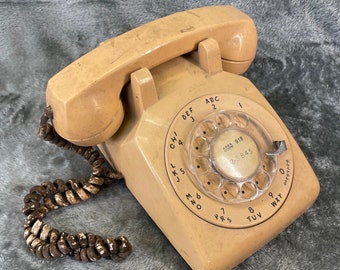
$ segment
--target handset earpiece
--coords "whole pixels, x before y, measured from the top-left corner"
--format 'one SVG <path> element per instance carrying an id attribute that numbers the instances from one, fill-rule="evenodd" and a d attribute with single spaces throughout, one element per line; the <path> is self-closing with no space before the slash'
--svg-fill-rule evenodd
<path id="1" fill-rule="evenodd" d="M 227 71 L 237 73 L 242 73 L 248 68 L 255 56 L 257 38 L 255 26 L 251 18 L 239 10 L 229 6 L 211 6 L 177 13 L 146 24 L 110 40 L 104 42 L 98 47 L 77 60 L 52 77 L 48 83 L 46 95 L 47 105 L 52 107 L 54 117 L 53 122 L 55 128 L 59 135 L 75 144 L 83 146 L 96 145 L 108 139 L 119 129 L 124 117 L 124 111 L 120 96 L 122 88 L 129 80 L 131 73 L 141 68 L 152 68 L 173 58 L 197 49 L 198 43 L 208 38 L 215 39 L 220 47 L 223 68 Z"/>

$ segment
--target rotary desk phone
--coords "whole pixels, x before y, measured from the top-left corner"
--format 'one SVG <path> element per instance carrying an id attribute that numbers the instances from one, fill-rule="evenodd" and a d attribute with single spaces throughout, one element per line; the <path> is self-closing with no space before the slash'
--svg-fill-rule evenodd
<path id="1" fill-rule="evenodd" d="M 93 166 L 100 163 L 97 155 L 87 151 L 96 144 L 106 160 L 124 176 L 128 188 L 181 255 L 193 269 L 228 269 L 236 266 L 272 239 L 310 207 L 319 192 L 319 185 L 316 177 L 299 147 L 284 124 L 267 101 L 249 80 L 239 75 L 248 68 L 255 56 L 257 36 L 253 21 L 238 9 L 228 6 L 215 6 L 195 9 L 168 16 L 142 26 L 103 43 L 98 47 L 80 58 L 49 80 L 46 95 L 48 109 L 41 121 L 51 121 L 56 132 L 53 136 L 59 136 L 69 142 L 69 147 L 87 157 Z M 42 223 L 42 218 L 32 218 L 26 222 L 25 238 L 27 243 L 35 254 L 41 257 L 55 257 L 74 252 L 82 260 L 94 261 L 100 255 L 108 255 L 108 251 L 115 250 L 117 259 L 125 258 L 131 251 L 131 246 L 125 237 L 104 240 L 91 234 L 79 234 L 75 237 L 58 234 Z M 51 192 L 59 183 L 42 185 L 54 195 L 55 202 L 45 200 L 54 206 L 63 206 L 87 198 L 87 194 L 96 192 L 96 185 L 100 182 L 94 173 L 88 182 L 80 184 L 71 181 L 66 196 Z M 33 195 L 47 193 L 35 187 L 25 201 L 31 203 Z M 80 251 L 85 246 L 84 241 L 89 245 L 88 251 Z M 42 246 L 50 238 L 49 249 Z M 46 134 L 52 126 L 39 132 Z M 54 142 L 61 147 L 67 143 Z"/>

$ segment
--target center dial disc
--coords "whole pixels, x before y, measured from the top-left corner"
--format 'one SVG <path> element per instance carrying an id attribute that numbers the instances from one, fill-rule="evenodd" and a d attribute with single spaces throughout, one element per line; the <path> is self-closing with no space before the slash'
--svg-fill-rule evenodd
<path id="1" fill-rule="evenodd" d="M 211 142 L 210 157 L 212 163 L 218 172 L 224 177 L 238 182 L 248 178 L 255 174 L 259 166 L 260 161 L 259 152 L 257 145 L 253 139 L 243 131 L 233 129 L 224 131 L 216 136 Z M 239 153 L 246 153 L 243 157 L 244 160 L 240 161 L 238 158 Z"/>

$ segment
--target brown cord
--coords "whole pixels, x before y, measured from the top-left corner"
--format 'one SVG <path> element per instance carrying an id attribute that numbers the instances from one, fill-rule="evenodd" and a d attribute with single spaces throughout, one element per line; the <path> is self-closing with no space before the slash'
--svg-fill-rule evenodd
<path id="1" fill-rule="evenodd" d="M 59 136 L 55 131 L 53 126 L 48 121 L 52 121 L 53 115 L 51 107 L 46 107 L 41 117 L 38 135 L 43 139 L 62 148 L 71 150 L 81 155 L 89 162 L 92 167 L 92 172 L 89 179 L 83 179 L 78 182 L 72 179 L 65 182 L 59 179 L 52 181 L 47 181 L 31 188 L 29 193 L 25 196 L 23 212 L 26 217 L 24 225 L 24 235 L 27 245 L 30 249 L 37 257 L 46 259 L 63 257 L 64 255 L 68 255 L 72 256 L 76 259 L 85 262 L 96 261 L 104 257 L 119 261 L 123 260 L 131 254 L 132 250 L 131 244 L 126 237 L 122 236 L 115 238 L 106 238 L 90 233 L 85 233 L 81 232 L 74 235 L 70 235 L 65 232 L 60 232 L 49 225 L 43 222 L 43 218 L 51 211 L 65 206 L 77 204 L 83 201 L 87 200 L 100 191 L 103 185 L 111 183 L 115 180 L 121 179 L 122 175 L 115 171 L 109 171 L 104 165 L 104 159 L 100 156 L 99 152 L 91 147 L 82 147 L 73 144 Z"/>

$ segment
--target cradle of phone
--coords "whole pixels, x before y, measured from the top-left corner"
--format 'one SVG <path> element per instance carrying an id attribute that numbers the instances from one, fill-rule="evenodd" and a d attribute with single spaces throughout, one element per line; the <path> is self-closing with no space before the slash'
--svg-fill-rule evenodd
<path id="1" fill-rule="evenodd" d="M 215 74 L 210 75 L 189 59 L 180 57 L 162 65 L 149 72 L 143 70 L 132 75 L 132 84 L 127 90 L 129 108 L 138 107 L 142 95 L 134 93 L 141 91 L 157 91 L 158 101 L 140 113 L 130 111 L 131 115 L 118 132 L 110 139 L 99 146 L 101 150 L 110 162 L 123 172 L 129 189 L 186 261 L 194 269 L 228 269 L 237 265 L 278 234 L 309 207 L 317 195 L 318 187 L 315 176 L 299 147 L 273 109 L 255 87 L 244 77 L 221 71 Z M 154 87 L 143 88 L 143 83 L 154 81 Z"/>
<path id="2" fill-rule="evenodd" d="M 128 188 L 181 255 L 193 269 L 230 269 L 244 260 L 272 239 L 311 206 L 319 191 L 319 185 L 316 177 L 304 155 L 288 130 L 269 103 L 249 80 L 236 74 L 244 71 L 250 64 L 255 51 L 252 45 L 249 55 L 236 61 L 225 61 L 218 37 L 196 35 L 197 42 L 191 44 L 186 34 L 195 30 L 193 18 L 205 18 L 206 13 L 223 11 L 233 15 L 238 13 L 234 20 L 248 23 L 250 18 L 229 7 L 213 7 L 192 11 L 189 15 L 175 17 L 174 21 L 180 25 L 187 22 L 188 16 L 193 20 L 180 28 L 180 38 L 163 53 L 157 49 L 167 47 L 166 42 L 151 50 L 146 49 L 154 40 L 144 40 L 143 53 L 125 65 L 122 73 L 118 70 L 102 75 L 107 68 L 99 62 L 117 63 L 127 55 L 110 57 L 105 51 L 109 51 L 118 44 L 119 39 L 106 42 L 89 55 L 67 68 L 49 82 L 47 98 L 55 112 L 54 125 L 63 137 L 82 145 L 98 142 L 98 146 L 110 164 L 118 169 L 124 175 Z M 118 121 L 114 125 L 115 134 L 107 139 L 105 117 L 92 116 L 99 111 L 105 116 L 111 107 L 120 108 L 113 113 Z M 109 99 L 115 82 L 127 82 L 118 96 L 122 103 L 111 102 L 105 110 L 98 104 Z M 68 113 L 78 106 L 83 106 L 82 115 L 92 109 L 88 117 L 80 117 L 90 121 L 72 131 L 73 127 L 79 123 L 77 112 Z M 247 35 L 253 42 L 255 37 L 244 31 L 243 36 L 234 33 L 232 42 L 228 45 L 234 56 L 237 45 Z M 157 35 L 169 27 L 169 22 L 151 25 L 148 35 Z M 69 92 L 58 92 L 59 84 L 61 89 L 80 88 L 77 98 L 71 97 Z M 103 133 L 85 133 L 96 129 L 99 124 L 105 126 Z M 133 38 L 142 39 L 139 31 L 133 33 Z M 97 91 L 105 88 L 109 94 L 101 95 Z M 158 52 L 148 59 L 153 50 Z M 86 75 L 78 79 L 82 71 Z M 89 135 L 77 138 L 82 133 Z M 97 139 L 106 137 L 105 142 Z M 103 79 L 97 78 L 96 71 Z M 86 106 L 88 101 L 94 106 Z M 87 99 L 80 99 L 83 94 Z M 56 99 L 68 100 L 60 102 Z M 86 84 L 86 90 L 81 89 Z M 64 123 L 74 123 L 68 126 Z"/>

